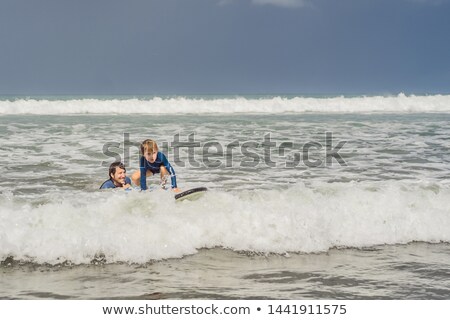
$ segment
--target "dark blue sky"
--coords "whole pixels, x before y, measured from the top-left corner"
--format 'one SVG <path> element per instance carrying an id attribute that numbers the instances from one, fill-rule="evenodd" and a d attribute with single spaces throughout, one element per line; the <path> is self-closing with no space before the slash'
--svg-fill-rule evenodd
<path id="1" fill-rule="evenodd" d="M 325 94 L 450 93 L 450 0 L 177 0 L 0 0 L 0 94 L 46 95 L 63 94 Z"/>

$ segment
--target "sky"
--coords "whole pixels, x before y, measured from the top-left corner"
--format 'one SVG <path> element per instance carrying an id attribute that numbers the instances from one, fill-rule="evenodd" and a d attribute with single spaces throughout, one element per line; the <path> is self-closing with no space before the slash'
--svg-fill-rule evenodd
<path id="1" fill-rule="evenodd" d="M 0 0 L 0 95 L 186 95 L 209 94 L 394 94 L 450 94 L 450 0 L 76 0 Z"/>

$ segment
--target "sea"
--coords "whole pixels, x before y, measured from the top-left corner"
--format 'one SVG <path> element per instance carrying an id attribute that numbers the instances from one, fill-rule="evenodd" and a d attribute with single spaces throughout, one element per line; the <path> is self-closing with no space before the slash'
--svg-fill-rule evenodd
<path id="1" fill-rule="evenodd" d="M 0 183 L 0 299 L 84 299 L 354 299 L 437 300 L 450 299 L 450 95 L 401 95 L 361 96 L 245 96 L 108 96 L 0 97 L 0 153 L 2 176 Z M 108 166 L 115 161 L 123 161 L 129 176 L 139 168 L 139 143 L 148 138 L 155 140 L 174 168 L 179 188 L 184 191 L 197 187 L 207 187 L 208 191 L 198 199 L 175 201 L 173 191 L 162 189 L 159 176 L 148 177 L 149 190 L 99 190 L 99 186 L 108 178 Z"/>

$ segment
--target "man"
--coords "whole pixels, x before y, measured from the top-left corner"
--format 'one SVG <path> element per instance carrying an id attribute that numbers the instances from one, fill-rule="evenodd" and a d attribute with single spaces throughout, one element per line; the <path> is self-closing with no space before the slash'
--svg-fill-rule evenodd
<path id="1" fill-rule="evenodd" d="M 120 188 L 125 189 L 131 188 L 131 182 L 130 178 L 126 177 L 126 170 L 124 164 L 120 162 L 114 162 L 110 165 L 109 170 L 109 175 L 110 179 L 105 181 L 101 186 L 100 189 Z"/>

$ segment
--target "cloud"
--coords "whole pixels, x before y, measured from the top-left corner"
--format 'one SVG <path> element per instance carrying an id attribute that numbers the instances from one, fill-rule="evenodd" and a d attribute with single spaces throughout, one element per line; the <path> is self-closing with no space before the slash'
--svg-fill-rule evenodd
<path id="1" fill-rule="evenodd" d="M 420 4 L 429 5 L 441 5 L 441 4 L 449 2 L 449 0 L 406 0 L 404 1 L 411 2 Z"/>
<path id="2" fill-rule="evenodd" d="M 284 7 L 288 7 L 286 8 L 293 7 L 302 7 L 308 5 L 309 0 L 252 0 L 252 3 L 256 5 L 270 5 Z"/>
<path id="3" fill-rule="evenodd" d="M 295 8 L 304 7 L 310 5 L 312 0 L 248 0 L 252 5 L 263 6 L 268 5 L 281 7 L 288 8 Z M 234 4 L 240 1 L 241 0 L 218 0 L 217 4 L 220 6 L 225 6 Z"/>
<path id="4" fill-rule="evenodd" d="M 248 0 L 251 4 L 259 6 L 263 6 L 267 5 L 288 8 L 297 8 L 301 7 L 312 6 L 313 0 Z M 450 0 L 401 0 L 401 1 L 423 5 L 427 5 L 438 6 L 450 2 Z M 218 5 L 223 6 L 234 4 L 241 0 L 218 0 Z"/>
<path id="5" fill-rule="evenodd" d="M 223 6 L 231 4 L 235 1 L 232 0 L 220 0 L 218 3 L 218 5 Z"/>
<path id="6" fill-rule="evenodd" d="M 284 7 L 302 7 L 310 5 L 312 0 L 251 0 L 251 4 L 252 3 L 256 5 L 270 5 Z M 439 5 L 450 2 L 450 0 L 403 0 L 409 2 L 410 2 L 427 5 Z M 220 0 L 223 2 L 230 2 L 234 0 L 232 0 Z"/>

